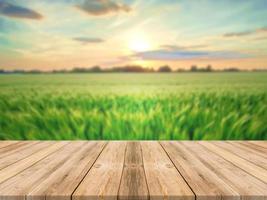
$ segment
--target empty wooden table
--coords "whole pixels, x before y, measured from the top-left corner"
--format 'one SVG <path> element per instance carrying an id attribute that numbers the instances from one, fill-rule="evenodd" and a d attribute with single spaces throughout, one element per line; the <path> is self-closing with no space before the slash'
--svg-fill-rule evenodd
<path id="1" fill-rule="evenodd" d="M 206 200 L 220 199 L 235 200 L 241 199 L 262 200 L 267 199 L 267 142 L 263 141 L 214 141 L 210 142 L 204 141 L 116 141 L 0 141 L 0 200 L 22 200 L 26 199 L 35 200 L 60 200 L 133 199 L 191 200 L 195 199 Z"/>

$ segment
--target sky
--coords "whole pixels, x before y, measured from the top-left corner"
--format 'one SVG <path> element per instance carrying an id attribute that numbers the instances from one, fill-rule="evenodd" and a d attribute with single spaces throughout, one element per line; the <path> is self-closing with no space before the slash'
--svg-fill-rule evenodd
<path id="1" fill-rule="evenodd" d="M 203 67 L 209 65 L 217 69 L 233 67 L 244 69 L 267 69 L 267 0 L 222 0 L 218 1 L 210 0 L 84 0 L 0 0 L 0 69 L 8 70 L 19 69 L 29 70 L 34 69 L 44 70 L 59 69 L 70 69 L 74 67 L 89 67 L 97 65 L 105 69 L 113 66 L 138 65 L 157 68 L 162 65 L 170 65 L 173 69 L 180 68 L 188 68 L 192 65 Z"/>

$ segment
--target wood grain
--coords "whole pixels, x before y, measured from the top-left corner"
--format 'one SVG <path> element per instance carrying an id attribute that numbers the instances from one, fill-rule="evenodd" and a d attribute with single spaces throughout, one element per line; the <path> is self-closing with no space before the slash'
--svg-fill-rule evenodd
<path id="1" fill-rule="evenodd" d="M 230 143 L 238 148 L 240 148 L 246 151 L 251 152 L 254 154 L 261 156 L 264 158 L 267 158 L 267 149 L 263 148 L 265 147 L 258 146 L 255 144 L 247 142 L 238 142 L 230 141 L 227 143 Z"/>
<path id="2" fill-rule="evenodd" d="M 244 159 L 252 163 L 256 164 L 256 165 L 265 169 L 267 169 L 267 154 L 264 154 L 256 151 L 252 151 L 254 150 L 249 148 L 241 144 L 237 143 L 230 142 L 232 143 L 224 142 L 215 142 L 214 144 Z"/>
<path id="3" fill-rule="evenodd" d="M 51 171 L 51 175 L 45 180 L 38 185 L 32 187 L 31 191 L 27 195 L 27 199 L 38 200 L 61 200 L 70 199 L 73 192 L 77 187 L 83 179 L 86 174 L 90 169 L 93 164 L 105 146 L 107 142 L 82 142 L 81 144 L 77 143 L 78 147 L 76 148 L 72 146 L 67 148 L 74 148 L 76 149 L 69 154 L 68 158 L 65 163 L 64 163 L 55 170 Z"/>
<path id="4" fill-rule="evenodd" d="M 3 157 L 9 156 L 8 155 L 13 153 L 14 152 L 19 151 L 19 150 L 27 147 L 28 146 L 34 145 L 34 144 L 38 142 L 34 141 L 32 142 L 26 141 L 22 141 L 24 142 L 16 142 L 7 146 L 4 146 L 6 147 L 0 149 L 0 155 L 1 159 Z"/>
<path id="5" fill-rule="evenodd" d="M 19 142 L 17 141 L 1 141 L 0 144 L 0 148 L 4 148 L 4 147 L 14 144 Z"/>
<path id="6" fill-rule="evenodd" d="M 113 200 L 117 199 L 119 188 L 123 170 L 125 152 L 126 146 L 126 142 L 109 142 L 89 172 L 85 177 L 77 189 L 74 193 L 72 197 L 73 200 L 85 200 L 87 199 L 94 200 L 98 199 Z"/>
<path id="7" fill-rule="evenodd" d="M 267 174 L 265 169 L 250 162 L 245 159 L 242 158 L 216 145 L 216 143 L 208 142 L 198 142 L 201 144 L 212 151 L 213 152 L 222 157 L 226 160 L 237 166 L 247 172 L 261 180 L 266 183 L 267 183 Z"/>
<path id="8" fill-rule="evenodd" d="M 56 142 L 33 142 L 16 149 L 16 151 L 12 151 L 1 154 L 0 159 L 0 169 L 2 169 L 27 157 L 37 152 L 42 149 L 46 148 Z"/>
<path id="9" fill-rule="evenodd" d="M 149 197 L 145 174 L 144 170 L 142 154 L 140 142 L 128 142 L 127 144 L 123 171 L 119 192 L 119 199 L 122 200 L 127 200 L 125 199 L 134 200 L 145 200 L 149 199 Z"/>
<path id="10" fill-rule="evenodd" d="M 250 141 L 246 143 L 251 143 L 262 147 L 266 149 L 267 149 L 267 142 L 265 141 Z"/>
<path id="11" fill-rule="evenodd" d="M 150 200 L 165 199 L 180 199 L 186 200 L 184 199 L 192 200 L 196 198 L 193 193 L 183 178 L 176 169 L 172 162 L 169 158 L 166 153 L 158 142 L 141 142 L 143 157 L 144 167 L 147 180 L 147 183 L 150 195 Z"/>
<path id="12" fill-rule="evenodd" d="M 264 199 L 267 194 L 267 184 L 266 184 L 260 180 L 244 170 L 237 165 L 237 166 L 227 160 L 223 157 L 219 155 L 215 152 L 205 147 L 209 145 L 209 142 L 181 142 L 188 148 L 196 155 L 198 156 L 205 165 L 220 177 L 223 181 L 237 192 L 238 192 L 242 199 L 252 199 L 250 200 L 259 199 Z"/>
<path id="13" fill-rule="evenodd" d="M 10 141 L 2 141 L 0 145 L 0 200 L 113 200 L 117 199 L 124 200 L 209 200 L 267 200 L 267 154 L 266 141 L 217 141 L 207 142 L 203 141 L 195 142 L 183 141 L 179 142 L 171 141 L 164 142 L 150 141 L 137 142 L 133 141 L 116 141 L 110 142 L 104 141 Z"/>
<path id="14" fill-rule="evenodd" d="M 254 141 L 252 142 L 238 142 L 244 146 L 250 147 L 249 148 L 262 153 L 265 154 L 267 154 L 267 146 L 266 148 L 264 144 L 267 143 L 267 142 L 265 142 L 261 141 L 263 142 L 256 141 L 258 142 Z"/>
<path id="15" fill-rule="evenodd" d="M 46 148 L 41 150 L 29 156 L 24 159 L 20 160 L 17 162 L 12 164 L 5 168 L 0 170 L 0 183 L 4 182 L 6 180 L 22 171 L 27 168 L 31 166 L 41 160 L 45 157 L 61 148 L 62 147 L 68 143 L 66 142 L 61 142 L 50 145 L 48 148 Z"/>
<path id="16" fill-rule="evenodd" d="M 220 178 L 214 171 L 210 169 L 203 163 L 202 163 L 200 159 L 190 151 L 191 150 L 179 142 L 161 142 L 162 145 L 178 170 L 190 186 L 194 192 L 198 200 L 210 200 L 221 199 L 221 196 L 227 196 L 227 199 L 240 199 L 239 194 L 235 191 Z"/>
<path id="17" fill-rule="evenodd" d="M 59 142 L 50 146 L 46 152 L 51 152 L 47 156 L 39 160 L 39 162 L 35 162 L 29 167 L 19 172 L 14 176 L 5 181 L 0 184 L 0 194 L 1 198 L 6 199 L 14 200 L 15 199 L 20 200 L 24 200 L 27 194 L 35 187 L 51 176 L 53 176 L 53 172 L 62 166 L 68 159 L 69 155 L 73 153 L 79 149 L 81 145 L 81 142 L 75 142 L 70 145 L 66 142 Z"/>

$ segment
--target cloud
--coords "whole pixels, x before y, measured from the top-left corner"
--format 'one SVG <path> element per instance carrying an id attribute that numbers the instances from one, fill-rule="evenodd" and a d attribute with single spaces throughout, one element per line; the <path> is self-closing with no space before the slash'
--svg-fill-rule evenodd
<path id="1" fill-rule="evenodd" d="M 2 0 L 0 2 L 0 15 L 3 15 L 8 17 L 17 18 L 30 19 L 35 20 L 39 20 L 43 18 L 43 16 L 37 12 L 31 9 L 19 6 L 9 3 L 5 2 Z"/>
<path id="2" fill-rule="evenodd" d="M 205 48 L 209 46 L 207 45 L 201 44 L 199 45 L 190 45 L 186 46 L 174 45 L 163 45 L 160 47 L 166 50 L 185 50 L 196 49 Z"/>
<path id="3" fill-rule="evenodd" d="M 250 57 L 247 55 L 236 52 L 226 51 L 205 51 L 175 50 L 167 50 L 161 49 L 163 50 L 158 50 L 142 52 L 139 52 L 133 55 L 133 57 L 140 58 L 146 60 L 176 60 L 195 59 L 237 59 Z"/>
<path id="4" fill-rule="evenodd" d="M 72 39 L 79 42 L 80 42 L 84 44 L 95 43 L 100 43 L 104 42 L 104 40 L 100 38 L 95 38 L 81 37 L 76 37 Z"/>
<path id="5" fill-rule="evenodd" d="M 76 7 L 90 15 L 99 16 L 108 14 L 112 13 L 125 12 L 130 12 L 131 10 L 131 9 L 128 5 L 115 2 L 111 0 L 84 0 L 82 4 L 76 6 Z"/>
<path id="6" fill-rule="evenodd" d="M 261 27 L 263 28 L 259 28 L 254 30 L 245 31 L 241 32 L 234 32 L 226 33 L 222 36 L 227 38 L 234 37 L 241 37 L 246 36 L 253 35 L 258 33 L 267 32 L 267 27 Z"/>
<path id="7" fill-rule="evenodd" d="M 254 33 L 253 31 L 246 31 L 242 32 L 233 32 L 224 34 L 223 37 L 237 37 L 250 35 Z"/>

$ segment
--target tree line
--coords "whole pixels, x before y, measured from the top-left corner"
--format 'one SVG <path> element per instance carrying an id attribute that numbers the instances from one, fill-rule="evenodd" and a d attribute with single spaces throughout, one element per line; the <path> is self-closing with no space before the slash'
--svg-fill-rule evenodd
<path id="1" fill-rule="evenodd" d="M 37 70 L 38 69 L 32 70 L 20 70 L 22 69 L 14 70 L 6 70 L 0 69 L 0 74 L 11 73 L 29 73 L 33 74 L 46 73 L 161 73 L 182 72 L 232 72 L 249 71 L 245 70 L 234 67 L 232 67 L 221 69 L 215 69 L 210 65 L 205 66 L 207 67 L 199 67 L 196 65 L 192 65 L 191 68 L 187 69 L 183 68 L 172 69 L 169 65 L 165 65 L 158 68 L 159 69 L 149 68 L 137 65 L 128 65 L 126 66 L 118 67 L 106 68 L 102 68 L 99 66 L 87 67 L 89 68 L 83 67 L 75 67 L 71 69 L 67 70 L 68 69 L 63 69 L 47 71 Z M 254 70 L 249 70 L 251 71 L 267 71 L 267 69 L 252 69 Z"/>

